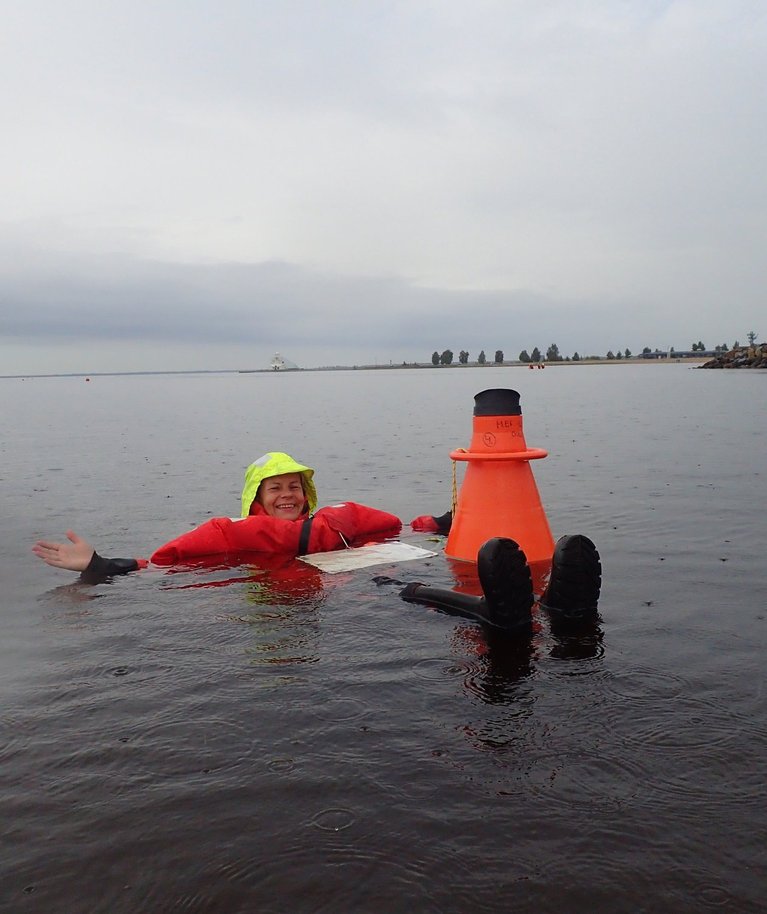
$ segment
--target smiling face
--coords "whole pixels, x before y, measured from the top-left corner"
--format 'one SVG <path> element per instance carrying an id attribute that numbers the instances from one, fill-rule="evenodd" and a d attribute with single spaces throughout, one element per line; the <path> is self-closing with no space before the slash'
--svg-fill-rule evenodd
<path id="1" fill-rule="evenodd" d="M 304 512 L 307 503 L 307 499 L 304 493 L 300 473 L 289 473 L 266 478 L 261 482 L 257 493 L 256 500 L 263 508 L 268 515 L 284 519 L 293 520 L 298 519 Z"/>

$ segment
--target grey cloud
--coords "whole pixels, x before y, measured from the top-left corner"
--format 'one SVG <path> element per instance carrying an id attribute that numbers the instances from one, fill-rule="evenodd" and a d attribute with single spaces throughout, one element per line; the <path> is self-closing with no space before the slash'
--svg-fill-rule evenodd
<path id="1" fill-rule="evenodd" d="M 75 272 L 42 272 L 39 263 L 37 276 L 0 277 L 0 300 L 4 303 L 3 336 L 46 341 L 58 339 L 104 340 L 127 339 L 199 343 L 249 343 L 283 350 L 286 343 L 303 351 L 315 347 L 352 353 L 351 362 L 363 361 L 363 354 L 374 349 L 419 354 L 425 359 L 434 348 L 502 348 L 509 337 L 527 349 L 559 339 L 564 347 L 575 337 L 584 340 L 583 323 L 600 321 L 600 310 L 581 302 L 560 302 L 520 291 L 460 291 L 418 287 L 396 278 L 355 278 L 316 273 L 288 263 L 191 265 L 139 261 L 124 257 L 94 259 L 90 267 L 81 259 Z"/>

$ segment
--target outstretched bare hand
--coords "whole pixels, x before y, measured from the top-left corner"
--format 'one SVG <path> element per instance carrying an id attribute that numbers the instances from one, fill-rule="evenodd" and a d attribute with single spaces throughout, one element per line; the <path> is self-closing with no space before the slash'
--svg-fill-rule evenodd
<path id="1" fill-rule="evenodd" d="M 32 552 L 49 565 L 55 567 L 76 571 L 84 571 L 88 566 L 93 556 L 95 551 L 93 546 L 70 530 L 65 533 L 69 543 L 59 543 L 44 541 L 38 541 L 32 548 Z"/>

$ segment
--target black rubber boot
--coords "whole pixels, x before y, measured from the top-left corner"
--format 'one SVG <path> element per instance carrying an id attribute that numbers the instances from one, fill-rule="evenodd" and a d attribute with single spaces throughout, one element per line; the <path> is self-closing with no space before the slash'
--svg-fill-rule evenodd
<path id="1" fill-rule="evenodd" d="M 563 536 L 558 541 L 553 555 L 551 576 L 546 590 L 541 600 L 541 605 L 564 619 L 578 620 L 596 614 L 601 587 L 601 564 L 599 554 L 593 542 L 586 536 L 578 534 Z"/>
<path id="2" fill-rule="evenodd" d="M 523 552 L 514 540 L 503 538 L 494 538 L 489 540 L 480 548 L 477 562 L 479 579 L 485 596 L 479 597 L 415 582 L 408 584 L 400 593 L 401 598 L 408 602 L 424 603 L 458 615 L 475 619 L 489 626 L 495 631 L 517 635 L 529 634 L 532 627 L 532 616 L 531 611 L 534 600 L 530 570 Z"/>
<path id="3" fill-rule="evenodd" d="M 513 539 L 496 537 L 484 543 L 478 553 L 478 575 L 483 589 L 487 621 L 493 626 L 507 631 L 530 628 L 532 621 L 531 611 L 534 601 L 531 575 L 525 554 Z"/>

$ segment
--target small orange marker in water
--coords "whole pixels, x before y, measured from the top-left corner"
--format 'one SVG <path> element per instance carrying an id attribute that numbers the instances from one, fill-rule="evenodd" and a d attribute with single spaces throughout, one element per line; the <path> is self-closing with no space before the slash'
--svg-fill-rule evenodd
<path id="1" fill-rule="evenodd" d="M 547 451 L 537 448 L 528 448 L 525 442 L 518 392 L 510 389 L 489 389 L 475 395 L 472 439 L 468 450 L 460 449 L 450 452 L 451 460 L 468 462 L 464 479 L 453 510 L 453 519 L 445 550 L 447 557 L 475 563 L 480 546 L 492 537 L 507 537 L 517 541 L 530 563 L 550 561 L 554 548 L 553 539 L 532 472 L 529 461 L 546 457 Z"/>

